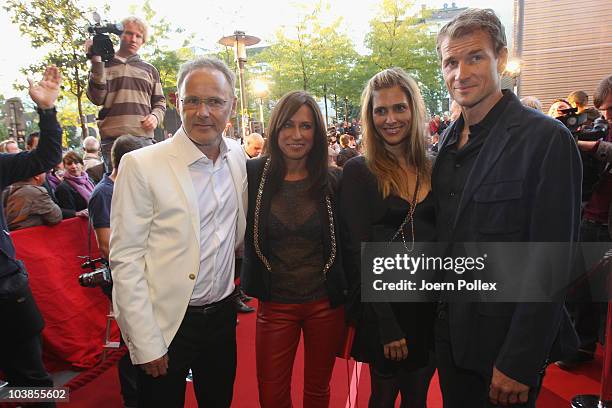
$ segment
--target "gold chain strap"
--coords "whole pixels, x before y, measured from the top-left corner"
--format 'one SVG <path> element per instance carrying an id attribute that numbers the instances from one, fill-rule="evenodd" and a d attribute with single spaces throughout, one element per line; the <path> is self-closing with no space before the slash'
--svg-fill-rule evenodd
<path id="1" fill-rule="evenodd" d="M 271 272 L 271 266 L 268 260 L 262 252 L 259 243 L 259 222 L 262 196 L 267 177 L 270 162 L 270 158 L 268 158 L 264 166 L 256 198 L 254 218 L 254 246 L 256 254 L 269 272 Z M 331 244 L 331 251 L 330 256 L 323 269 L 324 276 L 326 276 L 328 272 L 335 260 L 337 248 L 336 243 L 335 231 L 333 213 L 330 196 L 327 194 L 325 198 L 329 221 L 330 236 Z"/>
<path id="2" fill-rule="evenodd" d="M 261 206 L 261 200 L 263 195 L 263 191 L 270 162 L 270 159 L 268 158 L 265 163 L 257 194 L 255 207 L 254 220 L 254 243 L 255 251 L 260 260 L 263 262 L 267 270 L 271 273 L 271 266 L 267 258 L 263 254 L 259 245 L 259 218 Z"/>
<path id="3" fill-rule="evenodd" d="M 416 209 L 418 197 L 419 183 L 419 176 L 417 172 L 416 184 L 412 202 L 409 202 L 409 209 L 407 214 L 396 233 L 391 240 L 391 242 L 395 241 L 398 235 L 401 234 L 403 244 L 406 250 L 410 252 L 414 250 L 415 242 L 414 225 L 414 221 L 413 216 Z M 408 222 L 410 222 L 411 230 L 411 245 L 410 250 L 406 244 L 406 239 L 405 235 L 404 228 Z"/>

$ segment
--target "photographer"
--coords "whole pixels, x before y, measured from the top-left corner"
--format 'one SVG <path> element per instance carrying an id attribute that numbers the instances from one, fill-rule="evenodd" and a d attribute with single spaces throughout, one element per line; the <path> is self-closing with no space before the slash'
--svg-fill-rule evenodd
<path id="1" fill-rule="evenodd" d="M 585 123 L 587 125 L 591 125 L 595 119 L 597 119 L 600 115 L 597 109 L 588 107 L 588 95 L 586 92 L 578 90 L 580 91 L 573 91 L 568 95 L 567 100 L 573 108 L 577 108 L 577 114 L 581 114 L 585 111 L 587 116 Z"/>
<path id="2" fill-rule="evenodd" d="M 0 325 L 2 332 L 0 339 L 0 369 L 5 375 L 10 387 L 52 387 L 53 383 L 43 364 L 40 336 L 44 323 L 28 285 L 28 275 L 22 262 L 16 259 L 15 249 L 9 235 L 3 209 L 0 202 L 0 295 Z M 40 141 L 36 149 L 13 154 L 0 154 L 0 190 L 15 182 L 29 178 L 49 170 L 61 160 L 61 129 L 57 121 L 54 105 L 60 89 L 61 77 L 58 69 L 53 65 L 46 69 L 42 80 L 35 86 L 30 79 L 29 94 L 38 107 L 40 134 Z M 42 407 L 56 407 L 55 403 L 43 403 L 35 405 Z"/>
<path id="3" fill-rule="evenodd" d="M 147 28 L 144 22 L 135 17 L 128 17 L 122 21 L 123 29 L 120 39 L 120 48 L 110 61 L 104 63 L 100 55 L 91 55 L 91 68 L 87 91 L 87 96 L 93 104 L 103 106 L 98 115 L 98 125 L 101 136 L 101 151 L 107 172 L 111 170 L 110 150 L 115 139 L 121 135 L 128 134 L 145 138 L 147 144 L 153 144 L 153 131 L 163 120 L 166 108 L 165 100 L 161 86 L 159 73 L 155 67 L 143 61 L 137 53 L 147 38 Z M 88 56 L 92 50 L 93 40 L 87 40 L 85 45 Z"/>
<path id="4" fill-rule="evenodd" d="M 586 183 L 583 188 L 587 195 L 583 194 L 583 200 L 587 203 L 584 207 L 581 225 L 580 238 L 581 242 L 612 242 L 612 223 L 610 219 L 612 215 L 611 207 L 612 201 L 612 75 L 601 81 L 596 90 L 594 101 L 594 105 L 603 115 L 608 125 L 608 134 L 603 140 L 589 141 L 578 139 L 577 144 L 582 153 L 585 166 L 584 179 L 594 180 L 594 183 Z M 568 304 L 568 308 L 573 316 L 575 327 L 580 339 L 580 350 L 572 357 L 556 363 L 563 369 L 573 369 L 586 362 L 593 360 L 598 339 L 604 310 L 601 303 L 593 302 L 589 282 L 577 288 L 576 293 Z M 586 165 L 591 161 L 595 161 L 597 165 L 593 167 L 591 176 Z"/>
<path id="5" fill-rule="evenodd" d="M 111 150 L 111 154 L 113 169 L 112 173 L 104 175 L 102 179 L 95 188 L 91 196 L 88 206 L 90 219 L 92 223 L 102 258 L 108 263 L 109 255 L 110 227 L 110 214 L 111 204 L 114 187 L 114 183 L 117 177 L 121 158 L 127 153 L 145 146 L 145 141 L 141 138 L 129 135 L 125 135 L 117 138 L 114 143 Z M 136 371 L 130 360 L 129 354 L 126 353 L 121 359 L 118 364 L 119 379 L 121 386 L 121 390 L 125 406 L 136 406 Z M 111 296 L 112 284 L 102 288 L 105 294 L 110 298 Z"/>

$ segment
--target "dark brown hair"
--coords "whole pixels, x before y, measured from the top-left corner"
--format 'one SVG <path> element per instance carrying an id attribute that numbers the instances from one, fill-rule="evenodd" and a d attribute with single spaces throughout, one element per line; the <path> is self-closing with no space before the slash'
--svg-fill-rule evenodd
<path id="1" fill-rule="evenodd" d="M 138 137 L 130 135 L 122 135 L 115 140 L 112 146 L 111 151 L 111 161 L 114 169 L 118 169 L 122 158 L 125 154 L 131 151 L 139 149 L 146 146 L 145 142 L 143 137 Z"/>
<path id="2" fill-rule="evenodd" d="M 76 163 L 80 163 L 81 165 L 85 165 L 84 164 L 82 157 L 77 153 L 76 152 L 71 150 L 72 151 L 69 151 L 64 155 L 62 160 L 64 164 Z"/>
<path id="3" fill-rule="evenodd" d="M 312 112 L 314 121 L 313 125 L 314 135 L 312 148 L 308 155 L 306 164 L 310 181 L 309 191 L 314 194 L 321 191 L 327 184 L 328 160 L 327 162 L 328 146 L 324 120 L 319 107 L 313 97 L 304 91 L 293 91 L 284 95 L 275 106 L 271 114 L 269 126 L 269 140 L 265 147 L 265 155 L 270 157 L 269 179 L 274 189 L 278 188 L 284 179 L 287 170 L 284 156 L 278 144 L 279 134 L 283 127 L 300 108 L 305 105 L 309 107 Z"/>

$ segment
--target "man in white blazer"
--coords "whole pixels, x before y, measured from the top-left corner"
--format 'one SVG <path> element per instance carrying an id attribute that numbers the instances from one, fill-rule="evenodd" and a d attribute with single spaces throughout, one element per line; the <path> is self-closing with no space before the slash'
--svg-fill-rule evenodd
<path id="1" fill-rule="evenodd" d="M 138 407 L 183 407 L 186 381 L 187 370 L 192 369 L 196 396 L 200 407 L 230 407 L 236 368 L 236 312 L 234 306 L 234 252 L 242 243 L 245 229 L 246 175 L 244 154 L 238 143 L 221 135 L 236 105 L 234 92 L 235 76 L 222 61 L 212 58 L 200 58 L 181 65 L 178 76 L 178 107 L 183 125 L 171 139 L 123 156 L 112 203 L 111 221 L 110 260 L 114 284 L 113 293 L 115 315 L 134 365 L 140 365 L 138 384 Z"/>

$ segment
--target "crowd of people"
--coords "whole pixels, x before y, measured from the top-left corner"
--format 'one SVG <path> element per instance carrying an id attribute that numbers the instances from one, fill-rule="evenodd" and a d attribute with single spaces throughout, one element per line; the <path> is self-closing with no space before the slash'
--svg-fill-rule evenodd
<path id="1" fill-rule="evenodd" d="M 489 9 L 467 9 L 443 27 L 438 34 L 437 47 L 443 77 L 453 102 L 449 112 L 428 117 L 418 83 L 401 68 L 384 69 L 369 79 L 362 93 L 360 117 L 327 127 L 315 99 L 305 91 L 288 92 L 274 106 L 265 135 L 251 133 L 241 143 L 223 135 L 236 106 L 235 74 L 217 58 L 201 57 L 181 65 L 177 80 L 177 106 L 183 124 L 172 137 L 154 145 L 151 132 L 163 119 L 165 104 L 157 70 L 136 54 L 147 38 L 146 24 L 135 18 L 125 19 L 118 53 L 107 63 L 92 54 L 88 96 L 100 109 L 101 144 L 94 136 L 83 140 L 84 156 L 70 150 L 60 159 L 61 132 L 53 109 L 61 80 L 56 67 L 48 68 L 40 84 L 30 84 L 30 95 L 40 110 L 40 133 L 28 138 L 29 151 L 12 154 L 8 142 L 0 146 L 0 186 L 4 189 L 1 221 L 5 230 L 56 224 L 69 217 L 85 217 L 91 221 L 100 250 L 112 272 L 112 286 L 105 287 L 128 352 L 118 365 L 124 406 L 183 407 L 186 376 L 191 372 L 199 407 L 230 407 L 237 364 L 236 313 L 256 310 L 244 302 L 258 298 L 255 344 L 259 405 L 267 408 L 291 407 L 291 377 L 299 338 L 304 337 L 304 407 L 329 407 L 331 376 L 336 357 L 350 335 L 354 335 L 350 355 L 370 367 L 372 408 L 393 407 L 399 394 L 402 407 L 425 408 L 430 381 L 437 368 L 445 408 L 497 406 L 535 407 L 547 364 L 555 362 L 567 370 L 594 358 L 603 310 L 584 285 L 568 302 L 528 303 L 453 302 L 443 291 L 434 302 L 362 302 L 362 242 L 402 242 L 406 249 L 416 242 L 445 242 L 447 256 L 460 257 L 462 242 L 562 242 L 568 270 L 549 271 L 560 276 L 569 273 L 578 241 L 611 241 L 612 132 L 600 140 L 577 140 L 559 118 L 572 112 L 583 114 L 585 127 L 601 115 L 612 125 L 612 76 L 603 79 L 594 96 L 594 109 L 582 91 L 552 105 L 548 117 L 535 97 L 519 99 L 510 91 L 501 89 L 501 76 L 508 58 L 507 40 L 498 17 Z M 0 336 L 0 368 L 12 386 L 52 386 L 52 381 L 42 365 L 40 335 L 43 323 L 8 234 L 0 235 L 0 298 L 2 327 L 9 327 L 10 336 Z M 582 166 L 593 161 L 592 183 L 586 196 Z"/>

